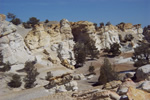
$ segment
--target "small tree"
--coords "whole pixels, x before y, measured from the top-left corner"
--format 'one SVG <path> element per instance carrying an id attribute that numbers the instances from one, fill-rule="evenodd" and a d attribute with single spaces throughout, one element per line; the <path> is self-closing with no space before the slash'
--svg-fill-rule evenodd
<path id="1" fill-rule="evenodd" d="M 125 41 L 132 41 L 134 38 L 132 34 L 126 34 L 124 38 Z"/>
<path id="2" fill-rule="evenodd" d="M 27 74 L 25 78 L 24 77 L 25 86 L 23 87 L 28 88 L 33 88 L 35 86 L 34 82 L 36 81 L 36 76 L 40 74 L 38 73 L 36 68 L 34 66 L 35 62 L 26 62 L 25 64 L 25 68 L 24 69 Z"/>
<path id="3" fill-rule="evenodd" d="M 45 23 L 48 23 L 50 21 L 47 19 L 46 18 Z"/>
<path id="4" fill-rule="evenodd" d="M 107 26 L 111 25 L 110 21 L 106 23 L 106 27 Z"/>
<path id="5" fill-rule="evenodd" d="M 90 74 L 97 74 L 93 71 L 95 71 L 95 69 L 93 65 L 92 66 L 92 62 L 91 65 L 90 65 L 88 70 Z"/>
<path id="6" fill-rule="evenodd" d="M 96 27 L 94 28 L 97 29 L 97 23 L 92 24 Z"/>
<path id="7" fill-rule="evenodd" d="M 117 43 L 112 43 L 114 44 L 110 45 L 109 53 L 112 53 L 113 56 L 117 56 L 121 54 L 120 47 L 121 46 Z"/>
<path id="8" fill-rule="evenodd" d="M 30 17 L 28 22 L 27 20 L 27 24 L 31 24 L 32 27 L 34 27 L 34 25 L 39 23 L 40 20 L 35 17 L 31 17 L 31 19 Z"/>
<path id="9" fill-rule="evenodd" d="M 14 18 L 16 19 L 11 20 L 12 23 L 16 25 L 17 25 L 21 24 L 21 20 L 18 18 Z"/>
<path id="10" fill-rule="evenodd" d="M 89 55 L 92 60 L 95 58 L 98 59 L 99 57 L 99 52 L 95 45 L 95 41 L 94 41 L 91 39 L 90 39 L 85 43 L 86 49 L 86 51 L 88 55 Z"/>
<path id="11" fill-rule="evenodd" d="M 18 74 L 14 74 L 12 77 L 12 80 L 8 83 L 8 87 L 9 86 L 13 88 L 17 88 L 20 87 L 22 83 L 21 80 L 20 76 Z"/>
<path id="12" fill-rule="evenodd" d="M 117 72 L 114 71 L 111 64 L 107 58 L 106 59 L 105 57 L 104 62 L 100 69 L 100 75 L 98 81 L 99 84 L 104 84 L 111 81 L 116 80 L 118 79 L 118 75 Z"/>
<path id="13" fill-rule="evenodd" d="M 101 29 L 104 25 L 104 23 L 102 21 L 100 24 Z"/>
<path id="14" fill-rule="evenodd" d="M 86 58 L 85 45 L 83 43 L 79 42 L 77 42 L 74 47 L 75 58 L 76 62 L 76 67 L 80 67 L 83 66 L 84 62 L 85 62 Z"/>
<path id="15" fill-rule="evenodd" d="M 47 76 L 45 78 L 48 82 L 49 80 L 49 79 L 53 77 L 53 75 L 50 70 L 48 73 L 47 71 Z"/>
<path id="16" fill-rule="evenodd" d="M 148 43 L 143 43 L 141 44 L 137 47 L 134 49 L 134 52 L 132 58 L 133 59 L 135 63 L 134 64 L 135 67 L 140 67 L 144 65 L 149 64 L 150 54 L 150 44 Z"/>
<path id="17" fill-rule="evenodd" d="M 11 68 L 11 64 L 8 62 L 4 63 L 2 63 L 3 67 L 4 68 L 0 68 L 0 71 L 5 72 L 10 70 Z"/>
<path id="18" fill-rule="evenodd" d="M 16 17 L 17 16 L 12 13 L 8 13 L 7 16 L 7 18 L 12 20 L 16 18 Z"/>

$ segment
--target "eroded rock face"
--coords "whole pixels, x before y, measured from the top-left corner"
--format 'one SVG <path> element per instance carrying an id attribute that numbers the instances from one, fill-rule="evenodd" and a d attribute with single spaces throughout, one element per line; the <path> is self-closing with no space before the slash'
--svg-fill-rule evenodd
<path id="1" fill-rule="evenodd" d="M 47 32 L 46 33 L 42 24 L 39 25 L 36 25 L 34 29 L 28 33 L 28 34 L 25 38 L 25 42 L 29 49 L 32 50 L 40 48 L 48 47 L 50 44 L 50 36 Z"/>
<path id="2" fill-rule="evenodd" d="M 3 63 L 10 62 L 8 63 L 16 65 L 19 64 L 23 64 L 27 61 L 33 60 L 34 58 L 31 54 L 31 53 L 28 49 L 24 43 L 24 41 L 20 34 L 16 32 L 18 31 L 17 30 L 15 26 L 15 25 L 12 24 L 12 23 L 5 21 L 1 21 L 0 24 L 1 22 L 1 26 L 0 26 L 2 30 L 0 33 L 0 51 L 2 55 Z"/>
<path id="3" fill-rule="evenodd" d="M 33 53 L 37 54 L 41 53 L 40 54 L 44 53 L 43 55 L 47 55 L 48 56 L 42 57 L 43 56 L 38 56 L 38 59 L 45 59 L 48 61 L 51 61 L 53 64 L 60 63 L 65 60 L 67 60 L 68 64 L 71 64 L 67 66 L 74 65 L 75 65 L 75 60 L 73 50 L 74 44 L 73 37 L 69 21 L 65 19 L 62 19 L 60 22 L 60 24 L 53 24 L 49 26 L 43 26 L 43 24 L 36 25 L 34 29 L 28 33 L 25 39 L 25 42 L 29 49 L 32 50 Z M 46 50 L 47 53 L 45 54 L 44 51 Z M 38 63 L 44 62 L 42 60 Z M 71 69 L 73 69 L 73 66 L 72 67 Z M 61 60 L 58 60 L 59 59 Z"/>

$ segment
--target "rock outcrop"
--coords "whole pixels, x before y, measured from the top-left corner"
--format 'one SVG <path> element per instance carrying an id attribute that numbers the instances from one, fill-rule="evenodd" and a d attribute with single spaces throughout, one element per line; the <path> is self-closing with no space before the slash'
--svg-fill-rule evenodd
<path id="1" fill-rule="evenodd" d="M 2 62 L 4 63 L 8 62 L 12 65 L 24 64 L 27 60 L 28 61 L 34 60 L 34 58 L 31 53 L 28 49 L 24 43 L 24 39 L 22 37 L 17 31 L 16 27 L 12 23 L 5 21 L 0 21 L 0 26 L 2 30 L 0 32 L 0 52 L 2 56 Z"/>
<path id="2" fill-rule="evenodd" d="M 41 54 L 46 50 L 47 54 L 44 54 L 48 56 L 46 57 L 44 57 L 38 56 L 39 59 L 47 59 L 47 61 L 52 61 L 53 65 L 55 59 L 55 63 L 62 63 L 65 59 L 68 63 L 67 67 L 71 65 L 75 65 L 74 55 L 73 50 L 74 44 L 73 37 L 69 21 L 65 19 L 62 19 L 60 22 L 60 24 L 53 24 L 49 26 L 43 26 L 43 24 L 37 25 L 29 32 L 25 38 L 25 42 L 29 49 L 34 53 L 36 53 L 36 55 Z M 72 68 L 69 69 L 73 69 L 73 66 Z M 57 58 L 57 62 L 56 60 Z"/>
<path id="3" fill-rule="evenodd" d="M 150 80 L 150 64 L 142 66 L 137 69 L 136 76 L 138 81 L 146 80 Z"/>

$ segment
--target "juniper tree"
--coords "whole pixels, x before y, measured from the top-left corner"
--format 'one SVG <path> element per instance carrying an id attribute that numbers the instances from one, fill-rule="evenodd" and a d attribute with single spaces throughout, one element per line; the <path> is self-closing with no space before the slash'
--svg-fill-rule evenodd
<path id="1" fill-rule="evenodd" d="M 104 84 L 111 81 L 119 79 L 118 78 L 118 76 L 117 71 L 116 73 L 114 69 L 113 69 L 111 64 L 107 58 L 104 58 L 104 60 L 103 64 L 100 69 L 100 75 L 98 81 L 99 84 Z"/>
<path id="2" fill-rule="evenodd" d="M 13 88 L 17 88 L 20 87 L 22 83 L 21 80 L 20 76 L 18 74 L 14 74 L 12 77 L 12 80 L 8 83 L 8 87 L 9 86 Z"/>
<path id="3" fill-rule="evenodd" d="M 78 42 L 77 42 L 74 47 L 75 58 L 76 62 L 76 67 L 80 66 L 78 67 L 83 66 L 84 63 L 86 59 L 86 54 L 85 47 L 84 43 Z"/>
<path id="4" fill-rule="evenodd" d="M 117 56 L 121 54 L 120 47 L 121 46 L 117 43 L 114 43 L 110 45 L 110 49 L 109 49 L 108 53 L 110 53 L 114 56 Z"/>
<path id="5" fill-rule="evenodd" d="M 35 86 L 34 82 L 36 81 L 37 74 L 38 75 L 40 74 L 38 73 L 36 68 L 34 66 L 35 62 L 29 62 L 31 61 L 25 63 L 25 68 L 24 69 L 27 74 L 24 79 L 25 85 L 24 87 L 27 88 L 31 88 Z"/>
<path id="6" fill-rule="evenodd" d="M 94 41 L 91 39 L 89 39 L 85 44 L 86 48 L 86 52 L 90 57 L 93 61 L 94 58 L 98 59 L 99 57 L 99 52 L 95 45 L 95 41 Z"/>

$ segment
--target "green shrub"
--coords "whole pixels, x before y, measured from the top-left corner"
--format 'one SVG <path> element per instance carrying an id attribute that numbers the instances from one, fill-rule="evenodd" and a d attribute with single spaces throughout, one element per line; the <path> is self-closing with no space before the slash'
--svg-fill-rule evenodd
<path id="1" fill-rule="evenodd" d="M 117 43 L 112 43 L 114 44 L 110 45 L 110 48 L 108 53 L 111 53 L 113 57 L 114 56 L 117 56 L 121 54 L 120 47 L 121 46 Z"/>
<path id="2" fill-rule="evenodd" d="M 90 65 L 88 70 L 90 74 L 97 74 L 95 72 L 95 68 L 92 64 L 91 62 L 91 65 Z"/>
<path id="3" fill-rule="evenodd" d="M 24 77 L 25 86 L 23 87 L 28 88 L 32 88 L 36 85 L 34 83 L 36 80 L 37 75 L 39 75 L 39 73 L 38 73 L 36 68 L 34 66 L 35 62 L 29 62 L 31 61 L 25 63 L 25 68 L 24 69 L 27 74 L 25 78 Z"/>
<path id="4" fill-rule="evenodd" d="M 20 87 L 22 83 L 21 80 L 20 76 L 18 74 L 14 74 L 12 77 L 12 80 L 8 83 L 8 87 L 9 86 L 13 88 L 17 88 Z"/>
<path id="5" fill-rule="evenodd" d="M 14 18 L 16 19 L 12 19 L 11 22 L 16 25 L 17 25 L 21 24 L 21 20 L 18 18 Z"/>
<path id="6" fill-rule="evenodd" d="M 49 81 L 49 79 L 53 77 L 53 75 L 50 70 L 48 73 L 47 71 L 47 76 L 44 78 Z"/>
<path id="7" fill-rule="evenodd" d="M 112 67 L 112 66 L 108 59 L 106 58 L 105 57 L 104 62 L 100 69 L 100 75 L 98 81 L 99 84 L 104 84 L 111 81 L 116 80 L 118 80 L 118 73 L 116 72 L 115 71 Z"/>

